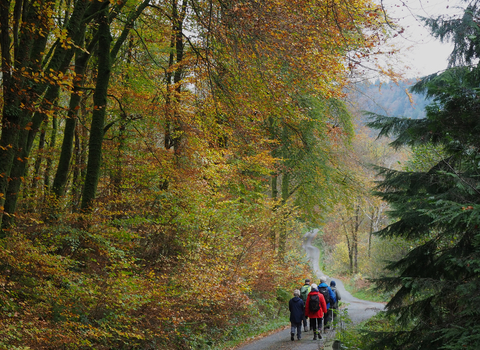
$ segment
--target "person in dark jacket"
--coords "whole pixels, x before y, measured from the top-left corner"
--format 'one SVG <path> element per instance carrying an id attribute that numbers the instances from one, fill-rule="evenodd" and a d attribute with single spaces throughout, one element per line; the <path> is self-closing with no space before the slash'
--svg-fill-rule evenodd
<path id="1" fill-rule="evenodd" d="M 327 279 L 324 275 L 320 277 L 320 282 L 321 282 L 318 286 L 319 291 L 321 292 L 320 288 L 325 289 L 329 296 L 329 300 L 327 303 L 327 307 L 328 311 L 324 316 L 324 326 L 325 328 L 329 328 L 331 327 L 327 324 L 332 320 L 332 315 L 330 315 L 334 312 L 331 310 L 331 305 L 335 304 L 336 302 L 336 297 L 330 286 L 329 287 L 326 283 Z"/>
<path id="2" fill-rule="evenodd" d="M 305 312 L 306 316 L 310 318 L 310 329 L 312 329 L 314 334 L 313 340 L 322 339 L 321 333 L 322 329 L 322 320 L 324 315 L 327 311 L 327 307 L 324 296 L 318 291 L 316 283 L 311 285 L 312 288 L 311 291 L 308 295 L 306 304 L 305 308 Z M 313 304 L 317 304 L 318 310 L 314 310 Z M 316 301 L 315 303 L 311 300 Z"/>
<path id="3" fill-rule="evenodd" d="M 291 340 L 294 341 L 295 332 L 296 330 L 297 338 L 299 341 L 301 338 L 301 334 L 302 322 L 304 318 L 304 301 L 300 297 L 300 290 L 296 289 L 293 291 L 294 296 L 289 302 L 290 317 L 291 327 Z"/>

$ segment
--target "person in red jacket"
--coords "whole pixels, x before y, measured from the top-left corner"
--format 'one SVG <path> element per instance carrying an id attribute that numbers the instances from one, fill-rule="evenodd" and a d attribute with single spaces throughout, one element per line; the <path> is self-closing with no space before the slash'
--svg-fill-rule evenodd
<path id="1" fill-rule="evenodd" d="M 324 315 L 327 311 L 327 307 L 324 296 L 318 291 L 316 284 L 311 284 L 311 292 L 308 294 L 305 309 L 305 316 L 310 318 L 310 329 L 313 329 L 314 336 L 313 340 L 322 339 L 321 333 L 322 327 L 322 320 Z"/>

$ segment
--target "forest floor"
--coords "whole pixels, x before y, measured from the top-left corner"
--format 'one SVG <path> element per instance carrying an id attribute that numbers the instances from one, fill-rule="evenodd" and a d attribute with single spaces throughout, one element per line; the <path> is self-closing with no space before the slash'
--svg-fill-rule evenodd
<path id="1" fill-rule="evenodd" d="M 324 339 L 313 341 L 313 331 L 302 332 L 302 340 L 290 341 L 290 328 L 289 326 L 274 333 L 259 339 L 251 341 L 246 344 L 245 343 L 237 347 L 236 350 L 317 350 L 323 349 L 326 350 L 331 349 L 335 336 L 336 330 L 328 330 L 322 334 Z M 341 300 L 344 304 L 352 323 L 356 324 L 365 320 L 371 317 L 384 308 L 384 304 L 380 303 L 361 300 L 352 296 L 345 288 L 341 280 L 335 279 L 337 287 L 341 294 Z M 319 250 L 311 244 L 318 231 L 314 230 L 307 233 L 304 237 L 304 241 L 303 246 L 312 265 L 316 278 L 313 282 L 319 281 L 320 276 L 325 275 L 319 268 Z M 327 275 L 328 282 L 331 279 Z"/>

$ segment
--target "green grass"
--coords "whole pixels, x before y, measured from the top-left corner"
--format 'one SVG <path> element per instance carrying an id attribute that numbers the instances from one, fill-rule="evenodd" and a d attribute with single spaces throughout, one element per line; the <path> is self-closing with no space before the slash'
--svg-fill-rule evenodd
<path id="1" fill-rule="evenodd" d="M 346 290 L 355 297 L 359 299 L 364 300 L 376 302 L 387 302 L 389 299 L 387 295 L 382 293 L 379 293 L 373 289 L 375 289 L 375 285 L 370 285 L 369 287 L 361 289 L 357 289 L 355 286 L 354 281 L 350 280 L 342 280 Z"/>

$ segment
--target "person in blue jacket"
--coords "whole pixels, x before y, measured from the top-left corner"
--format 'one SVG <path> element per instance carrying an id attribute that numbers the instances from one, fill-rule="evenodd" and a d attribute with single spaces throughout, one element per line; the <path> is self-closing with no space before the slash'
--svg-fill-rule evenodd
<path id="1" fill-rule="evenodd" d="M 300 340 L 301 338 L 301 330 L 304 317 L 304 301 L 300 297 L 300 290 L 296 289 L 293 291 L 294 296 L 289 302 L 290 317 L 291 327 L 291 340 L 294 341 L 295 330 L 297 334 L 297 339 Z"/>
<path id="2" fill-rule="evenodd" d="M 329 297 L 327 301 L 327 307 L 328 311 L 327 312 L 324 316 L 324 325 L 325 329 L 330 327 L 326 325 L 332 320 L 332 316 L 333 310 L 332 312 L 331 306 L 332 306 L 337 302 L 335 293 L 333 291 L 327 284 L 327 279 L 324 275 L 320 277 L 320 282 L 321 282 L 318 286 L 319 291 L 322 292 L 322 289 L 326 289 L 327 292 Z"/>

